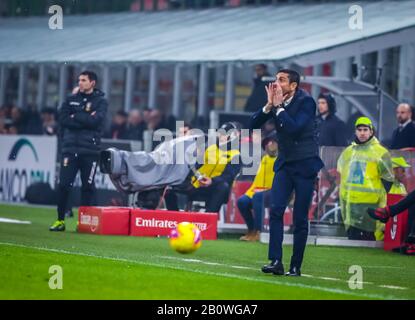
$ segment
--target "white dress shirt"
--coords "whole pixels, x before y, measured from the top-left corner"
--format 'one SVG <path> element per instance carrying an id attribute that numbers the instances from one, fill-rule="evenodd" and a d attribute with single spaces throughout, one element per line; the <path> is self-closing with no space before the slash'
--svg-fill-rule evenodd
<path id="1" fill-rule="evenodd" d="M 291 102 L 294 96 L 291 97 L 283 102 L 284 106 L 285 107 L 287 107 Z M 277 109 L 276 113 L 277 117 L 282 111 L 285 111 L 285 109 L 286 108 L 281 107 Z M 266 111 L 266 106 L 264 106 L 263 109 L 262 109 L 265 114 L 269 113 L 272 109 L 268 111 Z"/>

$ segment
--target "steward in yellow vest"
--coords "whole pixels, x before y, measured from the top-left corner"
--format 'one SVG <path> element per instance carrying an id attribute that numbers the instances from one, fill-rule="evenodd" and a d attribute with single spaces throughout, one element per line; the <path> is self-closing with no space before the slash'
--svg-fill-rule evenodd
<path id="1" fill-rule="evenodd" d="M 376 224 L 374 220 L 370 219 L 366 213 L 367 207 L 374 208 L 386 206 L 386 192 L 382 180 L 393 182 L 394 180 L 391 157 L 389 151 L 381 145 L 374 135 L 374 129 L 371 120 L 365 117 L 361 117 L 355 122 L 356 134 L 355 141 L 343 151 L 338 160 L 337 169 L 341 176 L 340 187 L 340 201 L 343 220 L 349 239 L 356 240 L 375 240 L 374 232 L 376 228 Z"/>
<path id="2" fill-rule="evenodd" d="M 275 161 L 277 158 L 277 150 L 278 148 L 276 136 L 274 135 L 264 138 L 261 144 L 265 152 L 257 171 L 257 173 L 252 184 L 245 194 L 239 198 L 237 203 L 239 210 L 247 225 L 248 229 L 247 234 L 241 237 L 240 240 L 245 241 L 258 241 L 260 232 L 262 225 L 262 220 L 264 197 L 265 191 L 270 190 L 271 189 L 275 173 L 273 169 Z"/>

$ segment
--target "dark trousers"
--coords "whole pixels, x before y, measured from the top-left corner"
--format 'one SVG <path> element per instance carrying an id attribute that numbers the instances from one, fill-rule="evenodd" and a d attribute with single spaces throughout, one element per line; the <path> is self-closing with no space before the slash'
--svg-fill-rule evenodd
<path id="1" fill-rule="evenodd" d="M 292 172 L 283 166 L 275 175 L 271 192 L 270 220 L 269 223 L 270 228 L 269 251 L 268 256 L 271 261 L 278 260 L 282 261 L 283 252 L 282 247 L 284 231 L 283 216 L 293 191 L 295 194 L 295 199 L 293 213 L 293 222 L 294 226 L 293 235 L 294 239 L 293 250 L 293 254 L 291 258 L 291 267 L 296 267 L 300 269 L 302 262 L 308 235 L 308 213 L 311 202 L 315 184 L 316 176 L 304 177 L 298 173 Z"/>
<path id="2" fill-rule="evenodd" d="M 59 185 L 58 186 L 58 204 L 57 208 L 59 220 L 64 220 L 65 216 L 65 212 L 68 206 L 69 195 L 78 171 L 80 171 L 82 185 L 81 190 L 81 205 L 86 206 L 90 206 L 94 204 L 95 183 L 94 182 L 95 175 L 98 164 L 98 156 L 92 155 L 68 154 L 63 154 L 61 160 Z"/>
<path id="3" fill-rule="evenodd" d="M 256 192 L 251 199 L 246 195 L 241 196 L 238 200 L 237 203 L 238 208 L 248 228 L 248 231 L 260 231 L 262 228 L 262 221 L 264 198 L 264 192 Z"/>
<path id="4" fill-rule="evenodd" d="M 219 182 L 214 183 L 208 187 L 192 188 L 187 192 L 189 200 L 198 200 L 206 202 L 206 212 L 219 212 L 222 205 L 227 202 L 229 194 L 230 189 L 230 185 L 226 182 Z M 167 209 L 169 210 L 178 211 L 177 197 L 177 193 L 173 190 L 169 190 L 165 196 L 165 200 Z"/>
<path id="5" fill-rule="evenodd" d="M 392 216 L 394 216 L 398 214 L 412 206 L 415 205 L 415 190 L 414 190 L 411 192 L 400 201 L 399 202 L 395 204 L 390 206 L 390 211 Z"/>

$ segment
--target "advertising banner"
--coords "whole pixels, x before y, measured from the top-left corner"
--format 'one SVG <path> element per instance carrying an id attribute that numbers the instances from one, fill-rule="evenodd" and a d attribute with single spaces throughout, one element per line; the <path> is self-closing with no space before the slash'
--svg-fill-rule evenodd
<path id="1" fill-rule="evenodd" d="M 217 213 L 184 212 L 160 210 L 152 210 L 132 209 L 131 214 L 130 234 L 133 236 L 168 236 L 171 230 L 176 227 L 179 222 L 190 222 L 196 225 L 201 231 L 203 239 L 217 239 Z"/>
<path id="2" fill-rule="evenodd" d="M 56 137 L 42 136 L 18 135 L 0 135 L 0 201 L 11 202 L 20 202 L 24 200 L 27 187 L 36 182 L 45 182 L 50 184 L 52 188 L 54 187 L 57 149 L 57 141 Z"/>

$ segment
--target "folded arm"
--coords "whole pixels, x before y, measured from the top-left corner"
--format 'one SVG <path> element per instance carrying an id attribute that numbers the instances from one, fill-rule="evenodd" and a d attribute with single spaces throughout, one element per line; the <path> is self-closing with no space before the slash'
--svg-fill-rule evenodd
<path id="1" fill-rule="evenodd" d="M 75 120 L 73 116 L 74 112 L 70 107 L 67 101 L 65 101 L 62 105 L 60 110 L 59 111 L 59 122 L 61 126 L 61 127 L 71 129 L 81 129 L 82 125 L 76 121 Z"/>
<path id="2" fill-rule="evenodd" d="M 103 99 L 104 100 L 101 100 L 97 107 L 95 111 L 91 113 L 81 112 L 74 114 L 74 120 L 82 126 L 84 126 L 90 129 L 97 129 L 103 125 L 106 115 L 108 107 L 108 105 L 107 101 Z"/>

